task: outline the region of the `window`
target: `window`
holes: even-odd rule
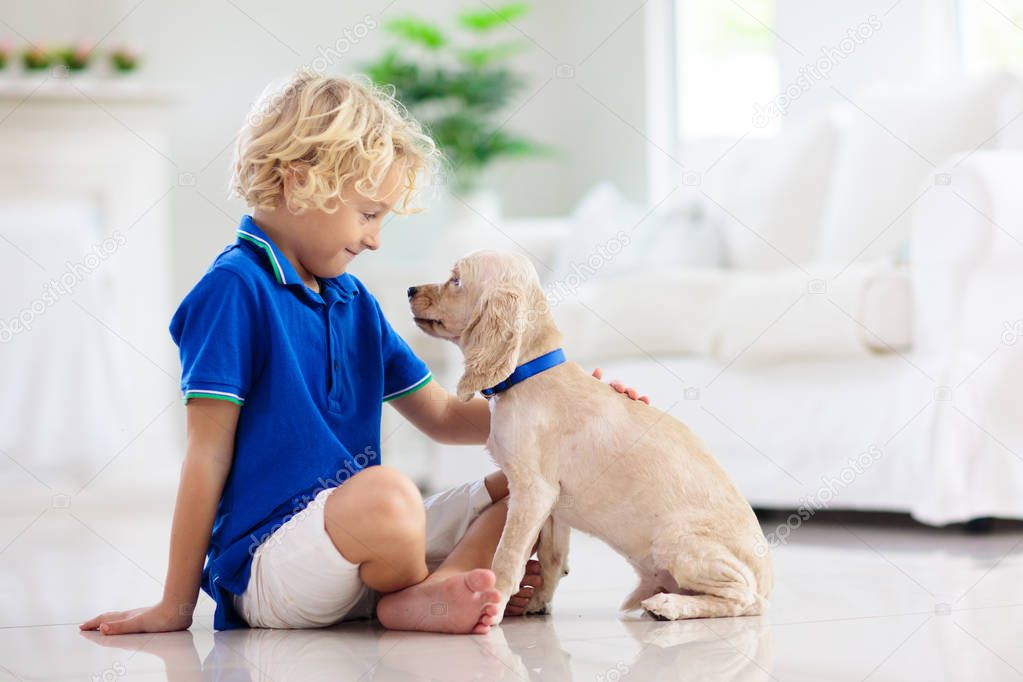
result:
[[[779,122],[775,120],[765,127],[753,127],[752,120],[757,104],[771,101],[779,92],[779,65],[774,34],[771,29],[775,22],[775,0],[743,0],[739,3],[722,0],[676,0],[674,13],[678,80],[677,129],[685,141],[713,137],[739,137],[749,132],[775,133]]]
[[[978,73],[999,68],[1023,68],[1023,0],[961,0],[959,16],[963,66],[966,73]]]

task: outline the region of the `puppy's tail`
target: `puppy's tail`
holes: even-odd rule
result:
[[[619,607],[619,610],[624,612],[641,608],[641,602],[655,594],[666,591],[666,589],[656,585],[642,577],[640,577],[640,583],[626,599],[622,603]]]

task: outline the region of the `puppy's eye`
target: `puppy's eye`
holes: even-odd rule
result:
[[[460,279],[456,276],[452,275],[453,276],[449,279],[449,283],[453,286],[458,287],[460,286]]]

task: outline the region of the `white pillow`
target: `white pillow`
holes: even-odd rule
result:
[[[803,264],[812,260],[816,250],[820,221],[834,158],[837,128],[830,116],[820,115],[789,123],[782,134],[773,138],[746,138],[724,156],[704,181],[705,192],[719,205],[726,263],[734,267],[763,269],[790,266],[789,259]]]
[[[721,222],[711,204],[698,190],[688,187],[682,187],[655,209],[640,225],[635,231],[635,247],[644,269],[674,269],[715,268],[722,265]]]
[[[558,254],[549,280],[555,282],[576,281],[630,272],[638,265],[638,250],[630,247],[634,245],[635,235],[632,228],[642,220],[645,212],[641,207],[626,200],[612,183],[604,182],[591,189],[573,212],[569,220],[569,232]]]
[[[906,349],[910,345],[908,273],[886,264],[873,263],[852,265],[840,278],[826,279],[831,273],[826,266],[808,266],[809,277],[792,269],[769,272],[735,271],[721,294],[712,343],[712,355],[717,361],[741,367],[751,367],[812,358],[847,358]]]
[[[843,265],[853,260],[893,259],[908,240],[910,207],[926,186],[934,184],[944,162],[955,161],[982,144],[993,145],[999,128],[1005,124],[1002,103],[1020,88],[1016,80],[1003,74],[984,79],[938,86],[922,91],[908,92],[904,89],[894,94],[868,96],[850,95],[856,103],[846,111],[849,122],[843,133],[824,219],[818,261]]]
[[[715,267],[721,265],[721,248],[718,222],[710,210],[710,205],[695,187],[684,187],[651,209],[629,201],[610,183],[605,182],[598,185],[588,192],[568,220],[568,233],[557,255],[550,277],[543,278],[546,283],[575,283],[601,278],[615,277],[652,269],[685,269]]]
[[[577,360],[605,362],[613,358],[682,355],[704,355],[709,351],[715,320],[719,311],[719,298],[731,274],[719,268],[696,268],[684,270],[674,268],[667,270],[645,269],[626,276],[585,282],[575,290],[547,289],[554,316],[563,334],[566,351]]]

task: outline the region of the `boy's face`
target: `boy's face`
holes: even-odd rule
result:
[[[346,187],[342,194],[344,201],[336,201],[337,210],[332,213],[318,210],[307,210],[295,215],[291,240],[292,250],[302,269],[320,278],[332,278],[341,275],[356,256],[366,249],[376,250],[380,245],[381,226],[385,216],[401,198],[401,192],[404,187],[401,164],[396,164],[387,175],[375,199],[363,196],[350,187]]]

